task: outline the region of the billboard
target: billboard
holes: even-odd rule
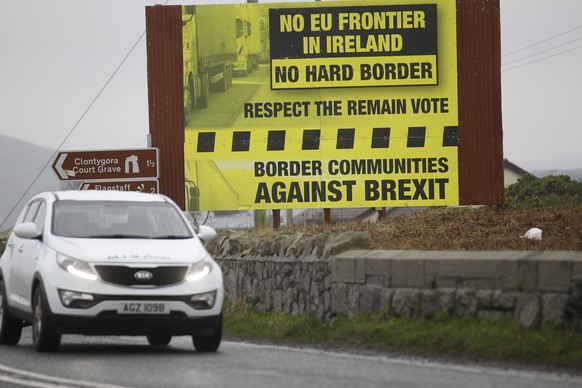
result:
[[[222,210],[455,205],[459,203],[458,166],[458,109],[457,86],[456,7],[454,0],[424,1],[382,1],[200,5],[182,7],[183,67],[185,140],[184,156],[187,205],[188,210]]]

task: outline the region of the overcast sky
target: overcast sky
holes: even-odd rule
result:
[[[146,146],[148,126],[145,29],[145,6],[164,1],[72,0],[39,0],[17,1],[0,0],[0,135],[15,137],[48,147],[67,150],[80,149],[139,148]],[[525,170],[582,168],[582,17],[582,0],[501,0],[504,156]],[[119,69],[102,93],[98,95],[119,66]],[[167,4],[196,3],[171,1]],[[137,41],[137,47],[128,54]]]

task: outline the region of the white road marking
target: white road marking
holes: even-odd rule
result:
[[[40,388],[76,388],[80,387],[101,388],[130,388],[123,386],[106,384],[102,383],[71,379],[57,377],[23,370],[0,364],[0,371],[5,373],[0,376],[0,381],[8,382],[19,385]],[[21,377],[14,377],[5,374],[8,374]],[[37,382],[30,379],[38,380]]]

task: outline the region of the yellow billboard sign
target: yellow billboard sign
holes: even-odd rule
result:
[[[455,0],[418,1],[382,1],[208,5],[183,8],[184,50],[186,195],[189,210],[221,210],[458,205],[457,141],[458,129]],[[207,34],[215,50],[196,46],[193,42],[203,42]],[[210,9],[221,18],[209,22]],[[205,27],[197,22],[204,19],[209,25]]]

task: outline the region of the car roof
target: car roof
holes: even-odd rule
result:
[[[51,193],[59,200],[68,200],[91,201],[126,201],[149,202],[168,202],[168,199],[164,195],[158,194],[152,194],[140,192],[105,190],[69,190],[67,191],[56,191]]]

